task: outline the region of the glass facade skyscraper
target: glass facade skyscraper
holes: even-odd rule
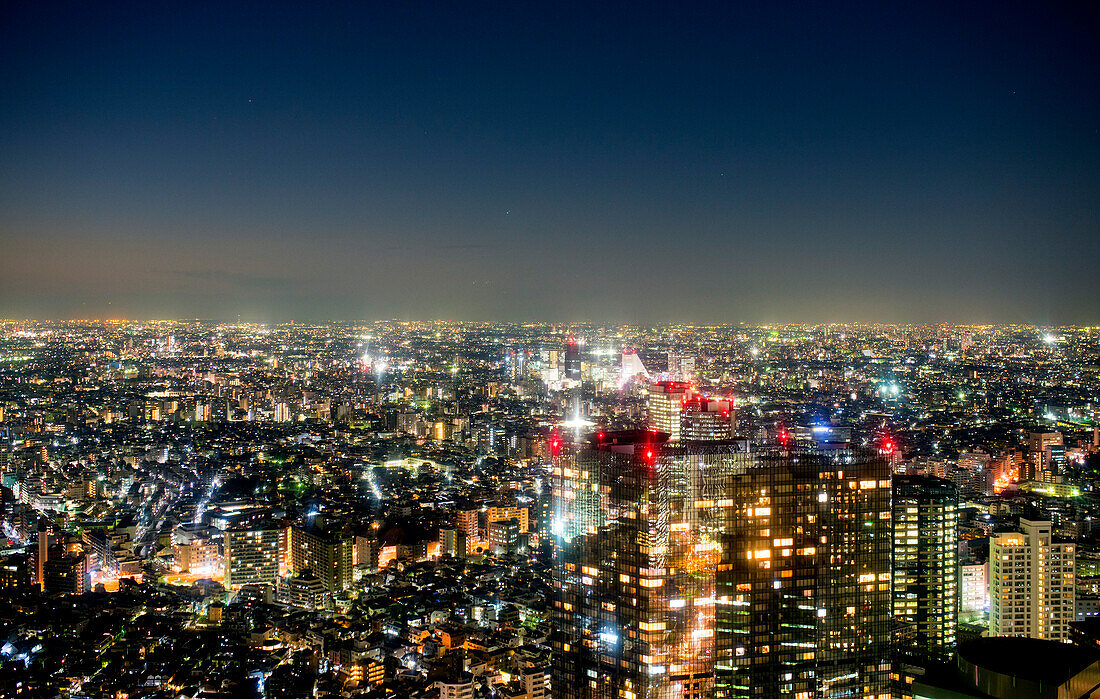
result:
[[[957,522],[958,491],[953,483],[943,479],[919,476],[898,476],[893,481],[893,508],[894,545],[893,554],[893,609],[895,620],[900,623],[898,651],[910,660],[923,663],[947,660],[956,643],[960,587],[957,554],[958,541]]]
[[[553,463],[556,593],[552,609],[556,697],[633,699],[767,697],[887,697],[889,690],[890,616],[890,478],[886,460],[878,453],[850,450],[750,450],[747,440],[669,443],[666,432],[608,432],[559,449]]]

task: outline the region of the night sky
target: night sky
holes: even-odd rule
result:
[[[1100,17],[1095,3],[742,3],[686,4],[360,2],[350,4],[41,2],[4,2],[0,39],[0,317],[67,318],[421,319],[655,321],[997,321],[1100,324]]]

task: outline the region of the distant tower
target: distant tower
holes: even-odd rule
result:
[[[691,381],[694,379],[695,367],[695,357],[677,352],[673,351],[667,352],[668,360],[668,370],[669,378],[687,381]]]
[[[45,591],[45,565],[48,555],[48,545],[49,533],[46,524],[40,522],[37,537],[38,550],[36,558],[36,576],[39,587],[41,591]]]
[[[649,374],[635,350],[627,348],[623,350],[621,357],[620,384],[625,384],[631,379],[639,375],[648,378]]]
[[[565,349],[564,358],[565,379],[566,378],[576,381],[582,380],[582,369],[584,340],[576,341],[571,338]]]

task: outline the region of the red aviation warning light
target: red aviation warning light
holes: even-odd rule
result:
[[[558,434],[556,432],[551,434],[550,443],[551,453],[553,457],[559,456],[561,448],[561,440]]]

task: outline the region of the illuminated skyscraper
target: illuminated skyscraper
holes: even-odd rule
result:
[[[736,414],[729,400],[708,397],[694,391],[691,383],[679,381],[661,381],[648,385],[648,425],[652,429],[669,434],[669,442],[690,441],[711,441],[733,438],[736,427]]]
[[[667,433],[670,441],[677,442],[681,440],[681,417],[685,405],[692,395],[692,387],[690,383],[679,381],[661,381],[648,385],[648,424],[652,429]]]
[[[565,348],[564,357],[564,374],[566,378],[579,382],[582,378],[582,367],[583,361],[584,339],[578,342],[571,339]]]
[[[902,655],[918,662],[945,661],[955,646],[959,604],[957,511],[958,493],[955,485],[947,480],[918,476],[895,477],[893,484],[893,612],[895,620],[905,625],[901,632],[898,650]]]
[[[562,445],[553,459],[556,576],[552,613],[555,696],[569,699],[680,698],[888,696],[890,639],[890,483],[887,462],[878,454],[840,449],[827,453],[806,450],[749,452],[745,441],[669,443],[667,433],[634,431],[599,434],[577,445]]]
[[[1075,620],[1074,545],[1053,543],[1051,536],[1051,523],[1020,519],[1020,532],[998,534],[990,538],[989,581],[990,608],[989,633],[993,636],[1021,636],[1062,641],[1069,641],[1069,623]]]

